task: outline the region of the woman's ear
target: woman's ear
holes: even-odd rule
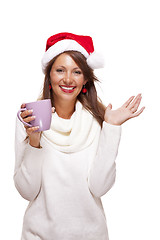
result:
[[[88,81],[89,80],[84,80],[84,84],[83,82],[84,86]]]

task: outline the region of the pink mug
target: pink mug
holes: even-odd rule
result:
[[[38,132],[43,131],[50,129],[52,115],[52,111],[51,100],[49,99],[44,99],[46,100],[41,100],[33,102],[27,103],[25,108],[21,108],[17,113],[17,115],[20,121],[26,126],[30,127],[39,126]],[[20,113],[26,110],[33,110],[31,117],[32,115],[36,117],[34,120],[29,123],[24,122],[20,114],[22,114]]]

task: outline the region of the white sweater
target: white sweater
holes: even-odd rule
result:
[[[69,144],[57,149],[56,148],[56,143],[51,139],[54,129],[48,130],[48,134],[42,134],[41,141],[42,148],[38,149],[31,146],[24,140],[26,136],[25,130],[22,123],[17,118],[15,149],[16,147],[16,158],[14,178],[15,185],[22,197],[30,201],[24,217],[22,236],[21,240],[108,240],[108,233],[105,215],[100,197],[107,193],[112,186],[115,180],[115,160],[118,150],[121,132],[121,127],[112,125],[104,122],[102,129],[98,128],[96,124],[92,125],[97,128],[97,135],[91,134],[91,141],[87,140],[88,144],[82,141],[76,140],[72,142],[76,147],[70,148]],[[77,121],[76,114],[78,111],[78,106],[75,114],[75,116],[69,120],[62,119],[55,115],[57,119],[68,125],[72,121]],[[84,146],[77,149],[75,142]],[[86,121],[86,131],[89,129]],[[71,125],[71,131],[75,125]],[[91,114],[87,112],[90,119]],[[70,150],[66,150],[67,145]],[[66,132],[64,135],[67,136]]]

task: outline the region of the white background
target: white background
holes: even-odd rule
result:
[[[122,136],[117,161],[117,176],[115,186],[102,199],[107,218],[110,240],[160,240],[160,234],[160,165],[159,142],[160,129],[159,125],[160,119],[159,109],[160,55],[160,9],[158,0],[124,0],[78,1],[70,0],[48,1],[30,0],[26,1],[18,0],[7,0],[0,4],[0,64],[1,68],[0,106],[1,115],[0,120],[1,132],[1,142],[0,147],[1,151],[0,184],[1,193],[0,202],[0,233],[1,239],[20,239],[23,216],[28,203],[19,195],[14,186],[13,181],[14,159],[14,134],[16,113],[22,103],[36,100],[43,81],[43,75],[41,71],[41,58],[44,52],[46,39],[51,35],[64,31],[93,36],[95,49],[103,53],[106,60],[106,67],[95,72],[102,82],[100,86],[97,86],[98,92],[105,104],[112,103],[114,109],[122,105],[130,96],[142,93],[143,98],[140,106],[146,106],[144,113],[140,116],[125,123],[122,128]]]

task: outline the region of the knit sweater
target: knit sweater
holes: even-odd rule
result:
[[[121,126],[117,126],[109,124],[104,121],[101,129],[99,125],[89,112],[84,109],[80,103],[77,103],[76,110],[71,119],[62,119],[56,114],[52,116],[52,120],[51,129],[43,133],[40,142],[42,148],[35,148],[25,141],[26,133],[23,125],[17,118],[15,147],[16,157],[14,179],[15,185],[21,196],[30,202],[25,213],[21,240],[109,240],[106,219],[101,200],[101,196],[107,193],[114,183],[115,179],[116,166],[115,161],[117,155],[121,132]],[[60,140],[65,138],[63,145]],[[80,123],[87,119],[85,124]],[[72,136],[72,132],[74,137],[74,142]]]

